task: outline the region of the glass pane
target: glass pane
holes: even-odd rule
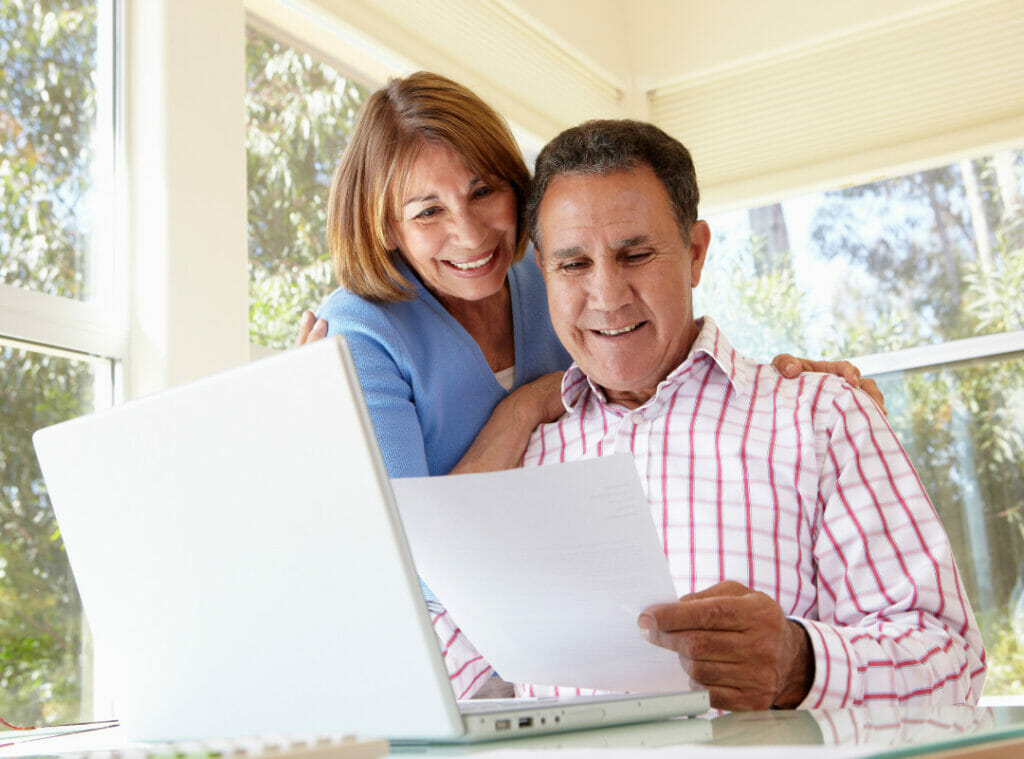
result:
[[[837,357],[869,354],[1024,328],[1024,210],[1024,151],[1016,150],[865,185],[805,196],[769,206],[709,217],[713,239],[704,276],[695,296],[696,312],[713,314],[741,352],[763,358],[782,351],[814,356]]]
[[[878,381],[884,393],[890,421],[917,470],[949,534],[968,595],[972,601],[986,643],[989,666],[985,695],[1024,694],[1024,469],[1024,355],[1011,359],[879,376]]]
[[[77,360],[32,352],[0,344],[0,716],[15,725],[66,723],[91,717],[87,646],[83,646],[84,628],[81,606],[30,438],[35,430],[93,410],[96,371],[109,371],[109,362]]]
[[[276,348],[287,348],[295,338],[299,316],[305,308],[315,308],[335,287],[326,241],[327,194],[334,167],[347,142],[357,114],[368,94],[367,90],[310,56],[251,29],[247,29],[247,151],[250,299],[250,342]]]
[[[0,283],[77,299],[90,298],[90,264],[89,245],[94,223],[92,208],[94,149],[92,141],[96,121],[97,69],[97,0],[0,0],[0,198]]]

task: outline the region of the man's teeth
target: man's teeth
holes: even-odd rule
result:
[[[601,334],[607,336],[613,336],[623,334],[634,330],[640,326],[640,322],[632,325],[618,329],[602,330],[594,330]]]
[[[447,262],[459,270],[467,271],[483,267],[493,259],[495,253],[493,252],[486,257],[473,262],[463,263],[452,261]]]

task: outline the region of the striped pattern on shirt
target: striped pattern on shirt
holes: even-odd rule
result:
[[[769,367],[738,355],[711,319],[706,317],[688,358],[658,386],[655,396],[634,411],[607,403],[601,389],[591,384],[574,364],[562,383],[567,414],[533,433],[523,465],[541,465],[629,451],[633,455],[678,593],[684,595],[729,579],[768,594],[808,630],[815,656],[815,680],[803,707],[838,708],[876,702],[975,703],[985,679],[985,652],[944,529],[906,455],[884,417],[867,395],[832,375],[806,374],[789,381]],[[527,695],[552,695],[555,689],[520,684],[517,692]]]
[[[524,457],[524,466],[551,464],[628,451],[633,455],[678,593],[684,595],[729,579],[768,594],[809,631],[815,655],[815,679],[803,708],[840,708],[869,704],[976,703],[985,678],[985,651],[943,528],[913,468],[882,413],[865,394],[830,375],[806,374],[789,381],[771,368],[738,355],[711,319],[706,317],[688,358],[660,384],[653,398],[636,410],[614,405],[573,365],[562,382],[567,414],[535,431]],[[493,672],[448,614],[434,620],[457,697],[469,697]],[[560,688],[518,683],[515,691],[522,696],[558,696]]]

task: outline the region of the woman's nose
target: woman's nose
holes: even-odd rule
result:
[[[488,227],[484,220],[471,210],[458,215],[456,221],[455,238],[462,247],[473,249],[482,245],[487,239]]]

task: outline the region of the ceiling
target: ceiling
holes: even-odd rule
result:
[[[1010,0],[604,0],[246,0],[250,14],[289,34],[373,84],[421,68],[442,72],[472,87],[511,121],[529,154],[565,127],[593,117],[631,117],[653,121],[683,141],[694,154],[706,203],[721,208],[835,183],[860,181],[888,171],[1024,138],[1024,2]]]

